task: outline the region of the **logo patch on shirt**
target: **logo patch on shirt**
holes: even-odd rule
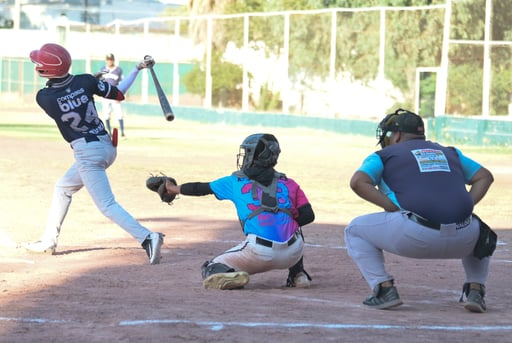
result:
[[[443,151],[434,149],[417,149],[411,151],[417,162],[420,172],[451,172],[448,161]]]
[[[100,91],[105,92],[106,88],[106,86],[104,82],[103,81],[99,81],[98,83],[98,87]]]

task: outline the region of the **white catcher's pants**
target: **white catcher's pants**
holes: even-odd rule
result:
[[[300,234],[296,241],[289,246],[287,242],[283,243],[274,243],[272,247],[264,246],[256,243],[256,236],[250,233],[244,241],[220,255],[214,258],[212,262],[222,263],[231,267],[238,271],[244,271],[250,274],[254,274],[279,269],[288,269],[297,263],[303,255],[304,243],[302,236]]]
[[[447,225],[438,230],[425,227],[409,219],[406,212],[380,212],[356,217],[345,229],[345,241],[348,253],[357,265],[371,289],[382,282],[395,278],[385,270],[383,251],[405,257],[421,259],[452,259],[461,258],[466,276],[465,282],[473,282],[485,285],[488,275],[490,257],[481,260],[471,255],[479,235],[479,222],[475,217],[467,227],[457,230],[455,225]]]
[[[83,138],[71,142],[74,154],[75,162],[55,185],[54,192],[46,228],[42,240],[56,243],[64,220],[72,200],[72,195],[85,186],[99,210],[107,217],[120,226],[142,244],[151,231],[144,227],[117,203],[111,189],[106,170],[115,160],[118,151],[113,146],[109,135],[99,136],[100,140],[87,143]]]

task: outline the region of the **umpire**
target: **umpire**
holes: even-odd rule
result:
[[[377,129],[377,136],[382,149],[369,155],[351,178],[350,186],[358,196],[384,209],[384,212],[368,214],[353,219],[345,229],[345,240],[349,256],[354,260],[373,292],[362,303],[372,308],[386,309],[401,305],[402,301],[394,284],[394,277],[385,270],[383,251],[405,257],[422,259],[461,259],[466,276],[461,302],[465,293],[467,299],[464,308],[472,312],[486,312],[486,305],[484,299],[490,259],[496,243],[484,256],[475,254],[475,247],[479,241],[479,233],[494,233],[473,212],[474,207],[485,195],[494,180],[490,171],[466,156],[457,148],[445,146],[426,140],[424,124],[421,117],[407,110],[399,109],[383,118]]]

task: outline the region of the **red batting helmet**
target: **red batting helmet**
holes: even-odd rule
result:
[[[30,58],[32,62],[36,64],[35,70],[39,73],[40,76],[48,78],[58,78],[66,76],[68,74],[72,61],[69,52],[63,47],[57,44],[49,43],[42,46],[39,50],[35,50],[30,53]]]

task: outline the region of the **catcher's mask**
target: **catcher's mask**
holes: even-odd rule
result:
[[[399,108],[393,113],[389,114],[380,122],[376,131],[376,138],[378,139],[378,143],[383,148],[389,145],[392,132],[401,132],[410,133],[423,136],[425,131],[422,118],[418,115],[412,112]]]
[[[280,152],[279,144],[275,136],[271,134],[264,134],[260,133],[247,136],[240,146],[239,152],[237,156],[237,169],[244,170],[250,167],[256,167],[265,168],[274,167],[277,163]]]

